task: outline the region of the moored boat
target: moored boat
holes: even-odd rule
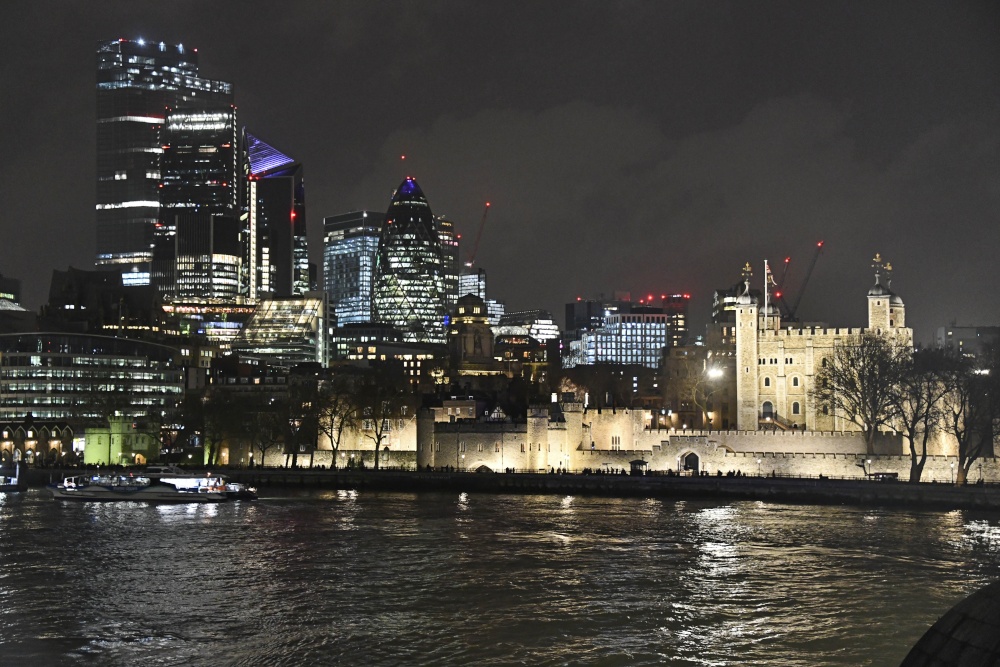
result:
[[[13,473],[13,476],[8,476],[0,470],[0,492],[14,492],[24,490],[20,480],[20,463],[16,463]]]
[[[210,476],[174,480],[165,478],[153,479],[147,475],[117,474],[98,474],[67,477],[61,483],[47,485],[55,499],[89,501],[121,501],[199,503],[223,502],[229,499],[223,478]]]

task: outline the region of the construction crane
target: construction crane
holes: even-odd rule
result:
[[[795,321],[796,314],[820,254],[824,245],[824,241],[819,241],[816,246],[816,250],[807,271],[794,304],[787,314],[790,321]]]
[[[487,218],[490,207],[490,202],[486,202],[485,205],[477,235],[471,252],[465,264],[466,268],[472,268],[477,254],[480,242]]]
[[[775,297],[780,304],[782,312],[782,318],[788,320],[790,310],[784,298],[784,289],[790,266],[791,256],[785,258],[782,274],[775,293]]]

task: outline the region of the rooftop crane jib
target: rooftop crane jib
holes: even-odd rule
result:
[[[812,259],[802,284],[795,302],[789,312],[789,319],[794,321],[797,311],[820,254],[824,245],[824,241],[819,241],[816,246],[816,251]]]
[[[471,252],[468,257],[468,258],[464,265],[469,268],[473,267],[475,259],[487,218],[490,206],[490,202],[486,202],[485,205],[477,235]]]

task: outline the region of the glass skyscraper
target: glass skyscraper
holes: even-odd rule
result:
[[[442,276],[445,293],[446,312],[451,313],[455,311],[458,298],[465,295],[459,293],[459,265],[459,236],[455,231],[454,223],[441,216],[436,219],[437,231],[442,250]]]
[[[324,288],[329,297],[330,308],[335,314],[339,325],[372,321],[371,308],[374,267],[382,225],[385,217],[383,213],[368,211],[357,211],[324,218]]]
[[[177,301],[201,303],[237,303],[241,266],[240,233],[238,222],[238,145],[236,133],[236,109],[231,106],[225,109],[171,110],[167,114],[161,136],[163,153],[161,161],[160,218],[155,235],[152,282],[160,295]]]
[[[160,135],[167,109],[194,109],[229,106],[233,103],[231,83],[199,78],[196,49],[150,41],[118,39],[98,43],[96,54],[97,88],[97,201],[96,206],[97,240],[96,265],[121,270],[126,284],[149,284],[155,229],[160,220],[159,195],[161,180],[161,159],[163,151]]]
[[[245,172],[247,180],[247,218],[245,222],[245,242],[247,257],[247,289],[249,298],[256,299],[268,294],[281,297],[306,294],[311,289],[302,165],[244,129]]]
[[[381,232],[376,259],[372,304],[373,321],[389,324],[400,330],[405,341],[443,344],[445,340],[446,298],[444,283],[444,260],[435,220],[424,194],[414,179],[408,176],[393,194]]]

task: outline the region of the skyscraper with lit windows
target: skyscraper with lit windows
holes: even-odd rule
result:
[[[339,325],[367,322],[371,322],[371,304],[375,261],[384,214],[372,211],[355,211],[348,213],[324,218],[324,289],[328,295],[330,309],[335,315]]]
[[[235,107],[224,108],[168,111],[161,133],[162,147],[160,197],[160,220],[155,231],[151,282],[160,296],[167,300],[206,303],[237,303],[241,266],[238,194],[238,145]]]
[[[159,196],[163,150],[160,135],[167,109],[229,107],[233,101],[231,83],[206,79],[199,77],[197,50],[153,41],[118,39],[98,43],[96,53],[97,91],[97,199],[96,203],[97,249],[96,263],[100,268],[121,270],[125,284],[149,284],[155,230],[160,219]]]
[[[432,212],[422,190],[413,178],[407,177],[394,192],[382,227],[376,258],[372,303],[373,321],[392,325],[402,333],[405,342],[445,343],[446,295],[443,278],[444,266],[441,244]]]
[[[245,276],[248,299],[255,300],[267,294],[282,297],[304,294],[311,290],[303,174],[303,167],[297,161],[243,129],[244,166],[247,182],[247,210],[244,225],[245,245],[247,258]]]

